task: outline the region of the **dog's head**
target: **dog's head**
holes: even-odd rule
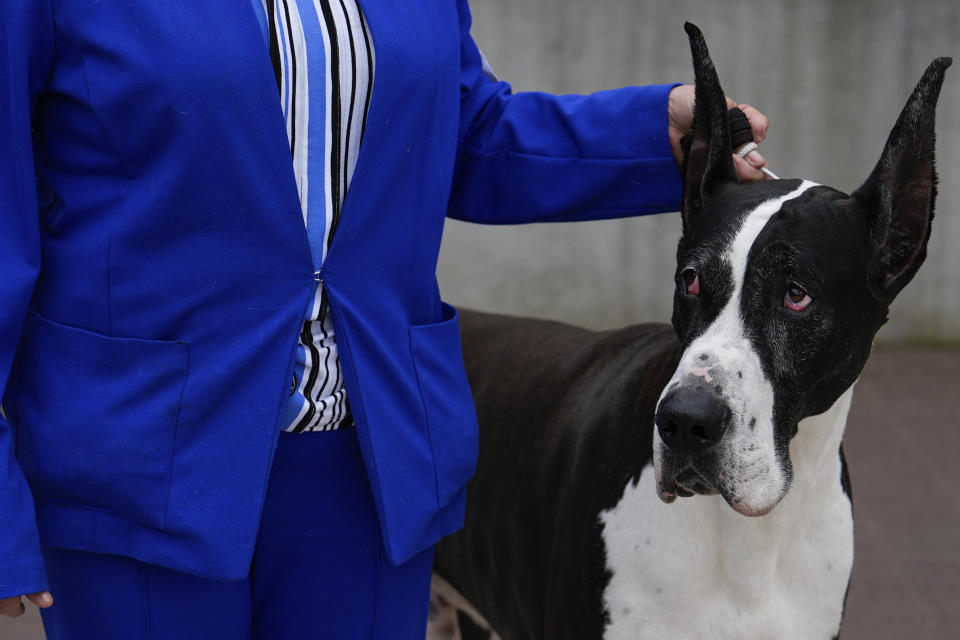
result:
[[[687,23],[696,77],[696,102],[693,131],[684,139],[683,235],[678,247],[673,323],[684,348],[679,366],[657,404],[654,457],[659,496],[668,503],[680,495],[719,493],[738,513],[761,516],[775,507],[789,488],[793,474],[789,446],[802,419],[827,411],[856,380],[868,356],[875,333],[886,319],[890,302],[911,279],[925,258],[936,191],[934,163],[934,114],[944,72],[952,60],[942,57],[931,63],[906,104],[869,179],[851,195],[798,179],[739,184],[731,157],[725,98],[700,30]]]

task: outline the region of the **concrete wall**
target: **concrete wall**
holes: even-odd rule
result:
[[[896,302],[880,340],[888,342],[960,342],[960,3],[955,0],[790,0],[699,2],[692,0],[472,0],[474,37],[499,76],[520,90],[581,93],[624,85],[693,80],[683,20],[691,20],[703,29],[727,94],[759,107],[773,122],[762,152],[781,177],[804,177],[851,192],[864,180],[879,157],[884,141],[911,89],[930,60],[939,55],[954,56],[958,64],[948,71],[938,111],[937,149],[941,188],[927,264]],[[613,327],[639,321],[669,321],[676,240],[680,231],[679,215],[669,214],[631,220],[493,228],[449,222],[438,274],[445,297],[454,303],[484,309],[556,318],[594,327]]]

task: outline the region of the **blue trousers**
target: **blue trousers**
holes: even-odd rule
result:
[[[55,604],[42,612],[48,640],[185,640],[308,639],[353,640],[423,640],[425,635],[433,550],[427,550],[399,567],[391,565],[381,542],[379,528],[354,429],[323,433],[281,434],[270,481],[250,576],[243,581],[220,581],[201,578],[121,557],[47,547],[43,551]]]

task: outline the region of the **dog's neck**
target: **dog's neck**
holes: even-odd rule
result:
[[[790,456],[793,470],[791,485],[781,502],[768,515],[755,518],[747,518],[733,511],[721,499],[715,500],[716,516],[721,524],[718,530],[724,549],[730,541],[736,546],[743,543],[745,538],[751,540],[752,551],[761,562],[767,561],[775,565],[781,562],[798,541],[805,539],[805,532],[820,531],[830,509],[843,508],[848,499],[844,494],[840,481],[841,471],[840,447],[853,394],[851,385],[825,413],[806,418],[799,423],[797,433],[790,443]]]
[[[825,413],[802,420],[790,446],[793,482],[782,501],[766,516],[748,517],[735,512],[719,495],[686,497],[666,505],[657,498],[652,464],[645,467],[637,484],[628,484],[618,505],[601,515],[610,578],[603,599],[610,621],[603,638],[611,640],[669,637],[763,637],[796,638],[831,637],[838,629],[853,556],[853,524],[850,503],[841,486],[839,449],[853,393],[852,386]],[[675,612],[695,602],[702,610],[695,616],[678,618]],[[724,620],[724,635],[719,635],[713,620]]]
[[[787,495],[796,490],[802,491],[805,496],[813,497],[825,491],[835,491],[841,468],[839,452],[851,403],[855,384],[850,386],[825,413],[807,418],[799,422],[798,431],[790,445],[790,455],[793,468],[793,483]]]
[[[791,484],[785,496],[769,514],[754,518],[742,516],[734,511],[717,495],[712,498],[718,525],[717,533],[722,539],[721,544],[725,549],[730,541],[736,546],[743,543],[745,538],[751,540],[752,552],[760,561],[766,554],[770,563],[779,563],[783,554],[803,536],[803,532],[817,530],[821,525],[820,520],[827,505],[833,505],[846,499],[842,494],[840,448],[853,394],[851,385],[826,412],[800,421],[797,434],[790,443],[790,456],[793,470]],[[698,500],[696,496],[688,500]]]

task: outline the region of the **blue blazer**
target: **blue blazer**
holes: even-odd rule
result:
[[[6,420],[0,423],[0,598],[46,588],[39,544],[117,554],[211,578],[241,578],[248,572],[298,333],[316,285],[276,85],[256,15],[249,3],[232,0],[34,0],[0,3],[0,379]],[[477,452],[477,426],[460,352],[456,310],[441,301],[434,274],[445,215],[486,224],[605,218],[677,209],[681,183],[667,139],[666,100],[670,85],[561,97],[535,93],[516,93],[483,73],[465,0],[362,0],[376,50],[376,76],[364,142],[339,229],[321,274],[331,302],[346,381],[386,547],[399,563],[462,525],[465,491]]]

